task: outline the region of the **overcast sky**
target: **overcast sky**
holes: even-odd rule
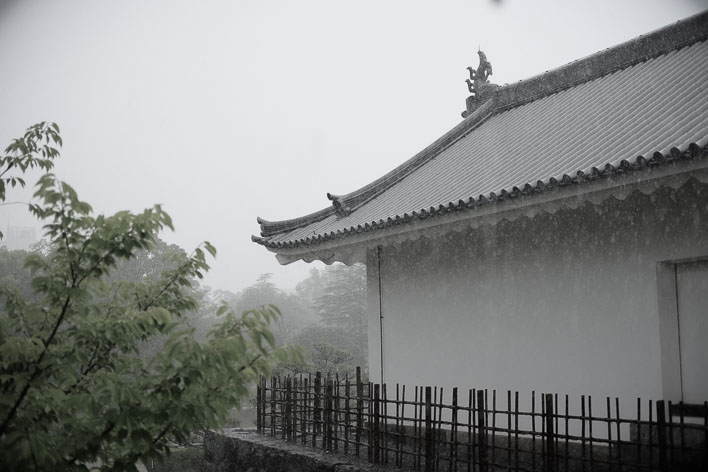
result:
[[[125,1],[0,0],[0,144],[2,148],[30,124],[44,120],[58,122],[66,144],[55,171],[101,214],[125,209],[136,210],[162,202],[176,223],[176,231],[163,237],[190,249],[206,238],[220,251],[207,284],[235,291],[254,282],[259,273],[272,272],[280,286],[292,287],[310,268],[303,262],[280,267],[272,254],[250,241],[250,234],[258,234],[257,215],[273,221],[300,216],[329,205],[324,193],[347,194],[397,166],[459,122],[466,95],[466,65],[477,66],[476,48],[482,47],[493,66],[492,81],[501,85],[527,78],[707,9],[708,0],[571,1],[530,0],[400,1]],[[21,206],[0,206],[0,226],[34,224]],[[9,200],[27,198],[17,191]]]

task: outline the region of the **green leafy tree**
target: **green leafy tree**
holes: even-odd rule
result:
[[[38,168],[47,172],[53,168],[53,160],[59,156],[59,152],[55,146],[62,146],[62,140],[59,133],[59,126],[54,123],[42,122],[29,127],[23,136],[15,139],[4,149],[4,153],[0,155],[0,206],[5,201],[7,188],[24,187],[26,183],[23,175],[29,170]],[[0,239],[4,235],[0,231]]]
[[[31,271],[31,294],[23,293],[15,284],[0,284],[0,471],[135,470],[137,461],[147,461],[168,452],[171,441],[183,441],[195,430],[218,427],[233,406],[238,406],[248,394],[248,387],[260,375],[268,372],[272,361],[282,362],[289,354],[288,349],[277,349],[269,325],[280,316],[277,308],[269,305],[239,314],[223,305],[217,311],[222,321],[211,330],[203,343],[193,338],[193,329],[182,321],[185,314],[198,308],[193,287],[209,268],[207,257],[216,251],[208,242],[149,276],[133,278],[117,277],[121,263],[134,261],[138,252],[156,250],[159,232],[172,226],[171,217],[158,205],[136,214],[125,211],[109,216],[94,216],[90,205],[80,200],[73,188],[48,173],[39,179],[30,211],[43,221],[48,250],[27,255],[24,266]],[[3,156],[3,168],[25,170],[35,165],[47,170],[58,153],[46,150],[41,143],[61,143],[56,125],[39,124],[29,129],[26,135],[8,148],[14,157]],[[156,336],[164,337],[162,348],[146,356],[143,346]],[[25,182],[14,176],[17,186]]]
[[[0,286],[11,287],[18,292],[25,298],[31,297],[34,293],[32,286],[32,274],[30,270],[25,267],[25,261],[30,252],[22,250],[9,250],[4,247],[0,247]]]
[[[113,283],[152,283],[159,282],[165,272],[174,270],[186,263],[189,256],[182,248],[174,244],[169,244],[158,238],[150,248],[135,251],[132,258],[125,260],[120,260],[110,272],[104,276],[103,280]],[[209,331],[221,320],[215,315],[220,305],[212,300],[208,295],[209,289],[199,285],[197,277],[192,277],[189,285],[182,288],[183,293],[194,299],[196,308],[182,313],[181,320],[184,324],[195,329],[193,336],[199,340],[205,340]],[[163,347],[167,336],[156,336],[142,344],[141,352],[145,355],[150,355]]]

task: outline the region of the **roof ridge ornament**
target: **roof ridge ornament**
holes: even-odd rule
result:
[[[466,100],[466,109],[462,114],[463,118],[469,115],[483,103],[499,86],[489,82],[489,78],[492,74],[492,65],[487,58],[484,52],[478,48],[479,64],[476,70],[470,66],[466,67],[469,73],[469,78],[465,80],[469,91],[471,95]]]
[[[330,193],[327,193],[327,198],[331,201],[335,212],[338,217],[345,217],[351,214],[352,211],[350,207],[345,205],[344,199],[340,196],[334,195]]]

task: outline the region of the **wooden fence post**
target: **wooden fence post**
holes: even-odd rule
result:
[[[424,433],[425,449],[425,472],[432,472],[434,466],[432,428],[432,390],[430,386],[425,386],[425,429]]]
[[[296,440],[297,436],[298,412],[297,401],[298,385],[297,376],[293,375],[291,382],[291,419],[292,417],[291,426],[291,440]]]
[[[345,393],[344,416],[344,453],[347,454],[349,453],[350,429],[351,416],[350,411],[350,382],[348,374],[345,377]]]
[[[551,472],[555,471],[555,444],[553,406],[553,394],[544,394],[544,402],[545,406],[544,411],[545,433],[544,437],[545,449],[545,472]]]
[[[271,377],[271,432],[271,436],[276,437],[276,381],[275,377]]]
[[[356,416],[355,439],[355,455],[359,457],[360,451],[361,433],[363,422],[363,386],[361,376],[361,368],[356,366],[356,410],[357,408]]]
[[[383,463],[388,464],[388,429],[387,418],[388,414],[387,403],[388,401],[386,384],[384,383],[381,388],[381,392],[379,412],[379,430],[381,437],[380,444],[378,445],[382,446]]]
[[[286,408],[286,438],[291,441],[292,437],[293,417],[292,398],[292,377],[288,376],[286,379],[286,392],[285,396]]]
[[[373,453],[373,463],[377,464],[380,463],[380,412],[380,384],[374,384],[373,405],[373,409],[372,434],[371,434]]]
[[[449,463],[448,469],[451,471],[457,469],[457,441],[458,407],[458,388],[454,387],[452,391],[451,425],[450,438]]]
[[[368,382],[368,386],[367,411],[366,415],[367,419],[367,423],[366,427],[367,431],[367,460],[372,463],[374,459],[373,440],[373,407],[374,409],[373,394],[374,390],[372,382]]]
[[[333,440],[333,450],[338,452],[339,436],[339,428],[340,420],[339,409],[340,411],[339,402],[340,394],[339,377],[338,372],[335,377],[332,400],[332,406]]]
[[[290,440],[293,440],[296,436],[296,430],[297,418],[296,413],[297,411],[295,401],[296,403],[296,378],[294,375],[289,378],[289,403],[290,419],[289,424],[290,436]]]
[[[486,410],[484,390],[477,390],[477,438],[478,448],[479,472],[485,472],[488,470],[487,447],[487,434],[485,426]]]
[[[312,444],[313,448],[317,446],[317,436],[320,430],[321,424],[320,394],[321,386],[321,372],[316,372],[314,383],[314,394],[313,417],[313,423]]]
[[[280,433],[281,439],[287,439],[287,403],[286,390],[287,378],[278,377],[277,381],[279,386],[279,407],[280,411],[281,421],[280,425],[281,429]]]
[[[667,440],[666,435],[667,431],[666,426],[666,414],[665,403],[662,399],[656,402],[657,426],[659,453],[659,466],[661,471],[664,472],[668,471],[667,456]]]
[[[263,433],[265,434],[266,423],[267,409],[267,379],[264,375],[261,380],[262,380],[261,413],[262,416],[261,421],[261,425]]]
[[[301,411],[300,426],[302,434],[301,437],[301,444],[307,444],[308,420],[308,409],[309,405],[308,400],[309,397],[308,392],[308,378],[301,375],[300,378],[301,391],[299,397]]]
[[[327,451],[332,451],[332,395],[333,391],[332,386],[332,380],[328,377],[326,381],[324,403],[323,428],[323,448]]]
[[[261,378],[259,378],[257,386],[256,399],[256,417],[257,415],[256,422],[257,432],[262,434],[261,415],[261,398],[262,394],[261,383]]]
[[[328,416],[327,418],[328,410],[328,396],[327,394],[329,379],[326,375],[323,380],[323,384],[321,387],[322,397],[321,404],[321,425],[320,429],[322,436],[322,449],[327,450],[328,444],[327,428]]]

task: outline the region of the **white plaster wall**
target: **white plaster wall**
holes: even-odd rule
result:
[[[531,391],[618,396],[629,401],[637,397],[662,399],[662,357],[657,296],[657,264],[662,261],[708,256],[708,186],[693,182],[678,191],[663,189],[650,196],[634,194],[624,202],[611,199],[600,205],[542,215],[455,234],[433,242],[425,239],[382,248],[381,269],[385,382],[390,383],[491,388]],[[372,380],[379,380],[379,295],[376,250],[368,254],[369,369]]]

